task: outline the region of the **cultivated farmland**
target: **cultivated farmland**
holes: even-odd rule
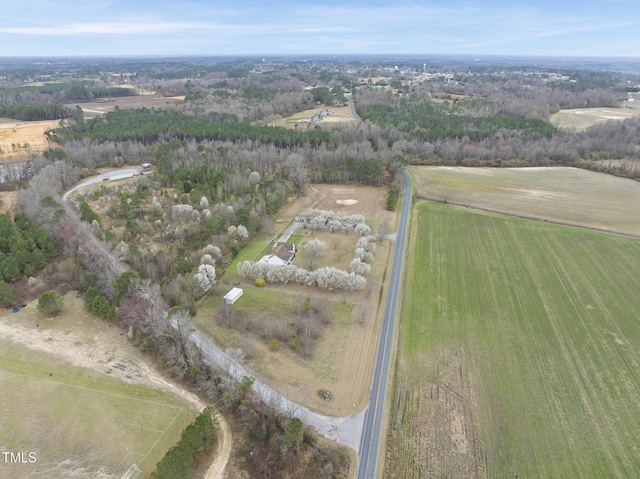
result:
[[[640,401],[640,332],[637,266],[640,262],[640,240],[433,203],[418,204],[412,227],[412,243],[400,334],[400,346],[386,469],[387,477],[520,478],[620,478],[633,477],[640,468],[640,415],[637,408]]]
[[[550,115],[549,121],[559,128],[570,129],[581,131],[591,126],[609,121],[621,121],[625,119],[635,117],[640,115],[640,105],[634,102],[625,102],[624,107],[616,108],[606,107],[594,108],[566,109]]]
[[[640,236],[640,182],[575,168],[556,167],[508,168],[424,167],[410,167],[417,196],[422,198],[530,218],[633,235]]]

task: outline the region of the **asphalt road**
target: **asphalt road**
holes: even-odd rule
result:
[[[108,181],[110,177],[122,174],[130,174],[134,175],[138,174],[139,170],[129,169],[124,169],[120,170],[116,170],[93,177],[87,179],[78,184],[66,192],[62,198],[65,202],[69,196],[74,192],[93,184],[100,183],[103,181]]]
[[[396,240],[396,245],[385,309],[381,335],[378,350],[368,408],[365,413],[364,424],[359,449],[359,461],[356,478],[361,479],[375,479],[377,470],[378,458],[384,455],[380,448],[384,417],[385,403],[389,377],[389,369],[392,352],[396,313],[401,285],[403,263],[411,198],[411,185],[408,173],[404,169],[405,184],[401,215]]]
[[[345,94],[345,96],[348,100],[352,116],[362,125],[364,126],[365,124],[361,117],[356,112],[352,98],[352,93],[347,93],[349,94]]]
[[[323,415],[312,411],[305,407],[286,398],[284,394],[278,392],[265,382],[256,378],[252,388],[264,402],[278,410],[283,414],[289,417],[298,417],[306,426],[312,426],[324,436],[356,449],[361,438],[362,425],[364,413],[360,413],[345,417],[335,417]],[[194,327],[189,334],[189,339],[198,346],[203,353],[205,358],[214,368],[220,368],[239,381],[245,376],[254,376],[236,361],[220,349],[206,334]]]

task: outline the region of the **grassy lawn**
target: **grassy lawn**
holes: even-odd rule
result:
[[[387,477],[423,477],[556,478],[565,477],[602,478],[633,477],[640,468],[640,411],[640,332],[637,266],[640,262],[640,240],[464,209],[449,205],[423,203],[416,208],[400,335],[400,346],[387,465]]]
[[[0,477],[67,477],[74,470],[73,477],[120,477],[135,462],[142,471],[141,477],[147,477],[155,469],[155,465],[178,440],[182,431],[195,417],[194,411],[179,400],[150,388],[128,384],[72,366],[45,354],[0,340],[0,388],[2,395],[0,406],[0,450],[15,452],[36,452],[36,462],[32,464],[10,464],[0,460]]]

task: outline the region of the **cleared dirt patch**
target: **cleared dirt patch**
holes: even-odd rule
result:
[[[357,121],[354,119],[348,106],[332,107],[328,107],[323,106],[296,113],[290,116],[273,121],[268,124],[271,126],[275,126],[291,128],[313,128],[315,125],[329,123],[352,123],[357,126]],[[331,114],[323,115],[322,120],[311,120],[315,116],[329,109]]]
[[[369,225],[381,221],[395,219],[395,214],[386,211],[386,191],[380,188],[351,185],[325,185],[316,184],[308,186],[306,196],[291,201],[279,211],[279,217],[290,217],[306,213],[311,209],[342,211],[348,214],[362,214]]]
[[[20,158],[29,159],[32,153],[42,152],[50,147],[45,131],[58,127],[58,120],[25,122],[8,119],[0,119],[0,158]]]
[[[0,193],[0,214],[5,214],[11,211],[15,211],[17,204],[18,191],[4,191]]]

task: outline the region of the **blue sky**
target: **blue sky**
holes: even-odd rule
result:
[[[0,11],[0,56],[139,55],[336,54],[368,53],[431,54],[579,56],[625,56],[640,57],[640,1],[636,0],[526,0],[462,1],[458,0],[404,1],[309,0],[305,1],[250,1],[100,0],[18,0],[4,3]]]

